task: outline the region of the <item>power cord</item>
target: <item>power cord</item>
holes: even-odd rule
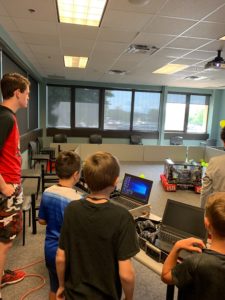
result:
[[[28,297],[27,296],[36,291],[42,288],[46,283],[45,277],[41,275],[37,274],[26,274],[25,277],[36,277],[40,279],[41,279],[41,283],[37,286],[33,288],[32,288],[26,292],[26,293],[21,296],[20,296],[19,300],[23,300]],[[42,260],[38,260],[31,263],[20,268],[14,270],[14,271],[26,269],[30,267],[39,263],[45,262],[44,261],[44,259],[40,259]]]

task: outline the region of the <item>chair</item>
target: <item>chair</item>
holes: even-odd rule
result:
[[[130,144],[135,145],[142,145],[142,140],[140,135],[131,135],[130,138]]]
[[[58,183],[58,179],[59,180],[57,175],[55,174],[57,173],[51,173],[47,172],[44,170],[44,166],[42,165],[41,169],[41,173],[42,189],[42,194],[46,188],[54,184]]]
[[[38,154],[49,154],[50,159],[55,159],[55,148],[51,147],[43,147],[43,142],[41,138],[39,137],[36,139],[37,149]]]
[[[174,136],[170,138],[170,145],[183,145],[183,137],[181,136]]]
[[[94,144],[102,144],[102,136],[98,134],[94,134],[90,135],[89,139],[89,143]]]
[[[22,173],[21,175],[23,188],[24,196],[24,200],[22,208],[23,214],[23,245],[25,245],[25,237],[26,219],[26,215],[25,217],[27,210],[29,213],[29,227],[31,222],[30,213],[31,211],[32,219],[32,233],[35,234],[37,233],[36,220],[36,215],[35,211],[36,203],[40,191],[41,175],[41,171],[37,169],[33,170],[34,169],[22,169]]]
[[[66,134],[58,133],[60,134],[55,134],[53,137],[53,143],[67,143],[67,136]]]
[[[47,168],[47,164],[50,160],[50,158],[49,154],[38,154],[38,151],[36,142],[32,141],[30,141],[28,145],[28,160],[29,166],[31,169],[36,166],[36,163],[45,162]]]

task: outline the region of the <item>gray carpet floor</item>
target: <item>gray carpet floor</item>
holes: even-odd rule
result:
[[[20,236],[15,240],[14,245],[9,254],[6,267],[12,269],[23,268],[27,275],[24,280],[16,284],[6,286],[2,290],[2,295],[4,300],[20,300],[24,299],[33,300],[47,300],[49,288],[48,275],[45,267],[44,258],[44,247],[45,227],[38,224],[37,227],[37,235],[32,235],[30,226],[26,228],[26,245],[22,247],[22,237]],[[125,172],[136,175],[144,174],[145,178],[153,180],[153,188],[150,197],[150,201],[152,208],[152,212],[162,217],[166,202],[168,198],[198,206],[200,205],[200,197],[192,191],[185,191],[179,190],[176,192],[165,192],[162,187],[160,181],[160,175],[163,171],[163,165],[140,163],[135,163],[122,163],[121,168],[120,185],[121,183]],[[134,260],[133,261],[136,272],[136,283],[134,300],[161,300],[166,299],[166,285],[161,282],[159,276],[138,262]],[[32,289],[37,288],[43,281],[45,279],[45,283],[43,287],[24,298],[24,295]],[[32,182],[29,183],[29,187],[32,183]]]

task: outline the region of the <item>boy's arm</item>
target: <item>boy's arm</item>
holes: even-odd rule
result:
[[[47,225],[47,222],[43,219],[38,218],[38,220],[39,224],[43,225]]]
[[[171,272],[177,263],[178,256],[180,251],[183,249],[189,251],[199,252],[201,253],[202,252],[202,248],[206,247],[205,246],[202,240],[194,238],[189,238],[181,240],[175,243],[175,244],[165,261],[163,267],[161,277],[162,281],[166,283],[167,284],[174,284],[173,278],[172,276],[172,272]]]
[[[119,262],[119,274],[122,286],[125,296],[125,300],[132,300],[133,298],[134,287],[135,281],[135,273],[132,264],[131,259],[126,259],[128,260],[120,261]]]
[[[210,160],[209,164],[206,170],[205,175],[202,179],[202,187],[200,197],[200,203],[202,208],[204,208],[207,201],[208,196],[213,192],[212,185],[213,187],[212,179],[213,181],[215,167],[213,165],[213,160]]]
[[[59,248],[57,249],[56,258],[56,267],[59,284],[59,287],[57,292],[56,299],[64,299],[64,290],[65,278],[66,260],[65,251]]]

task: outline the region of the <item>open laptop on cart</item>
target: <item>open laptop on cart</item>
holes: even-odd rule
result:
[[[174,200],[168,199],[164,212],[163,216],[162,221],[158,235],[158,239],[156,239],[155,246],[157,247],[165,253],[169,253],[171,250],[175,242],[181,239],[191,237],[195,237],[200,239],[206,242],[207,236],[207,232],[204,225],[204,209],[199,207],[194,206],[179,202]],[[179,255],[180,258],[185,258],[190,252],[182,250]]]
[[[125,173],[121,189],[119,196],[117,196],[111,199],[111,201],[117,205],[123,206],[131,212],[143,207],[149,208],[149,213],[150,211],[150,206],[148,203],[150,195],[152,189],[153,181],[133,175]]]

